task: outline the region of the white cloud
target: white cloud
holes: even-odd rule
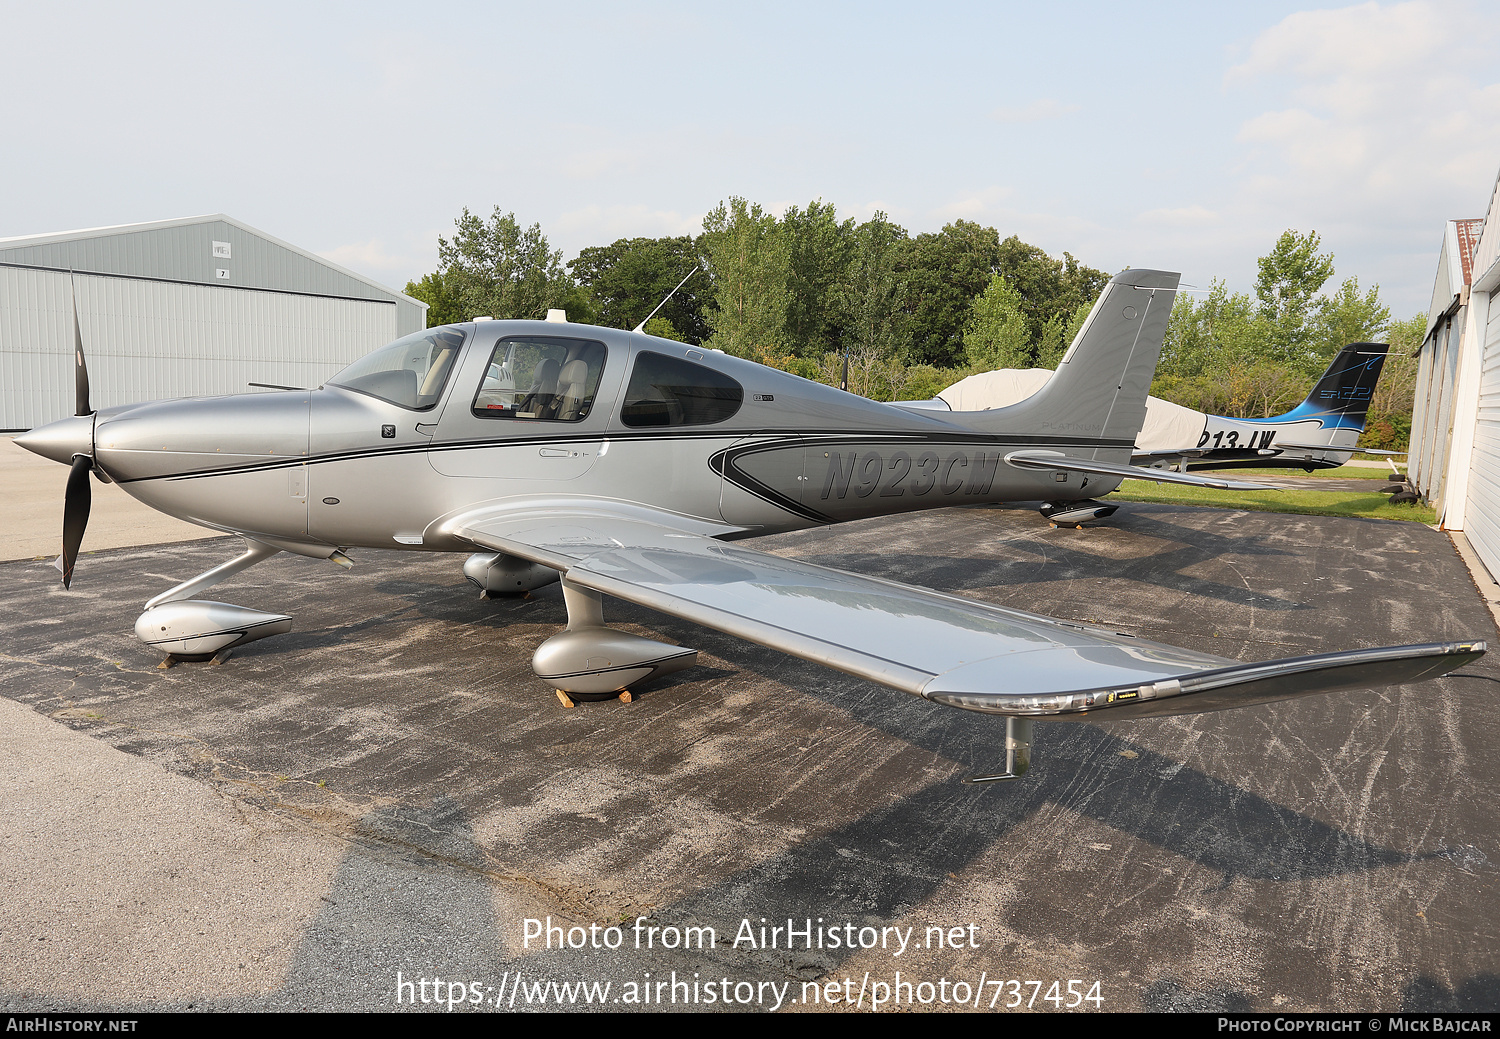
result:
[[[1353,76],[1357,81],[1422,64],[1452,41],[1456,21],[1448,10],[1422,0],[1383,7],[1374,1],[1338,10],[1296,12],[1259,36],[1253,43],[1248,60],[1228,71],[1228,80],[1243,79],[1269,74],[1287,73],[1309,80],[1335,76]]]
[[[1019,107],[1010,107],[1002,106],[989,113],[992,120],[1003,123],[1031,122],[1058,119],[1081,110],[1081,106],[1077,104],[1065,104],[1053,98],[1041,98]]]
[[[401,235],[395,244],[381,237],[344,244],[316,253],[325,259],[399,290],[409,280],[415,280],[436,267],[436,244],[438,235],[452,235],[451,228]]]
[[[1175,208],[1160,208],[1141,213],[1135,219],[1140,223],[1168,227],[1197,227],[1220,222],[1220,214],[1197,204],[1188,206]]]
[[[974,221],[993,220],[1000,214],[1008,212],[999,204],[1014,195],[1012,188],[999,185],[991,185],[967,197],[955,200],[932,210],[932,214],[945,223],[958,219],[962,219]]]
[[[1269,90],[1279,105],[1243,121],[1236,140],[1250,147],[1246,156],[1247,185],[1266,202],[1354,219],[1380,206],[1423,212],[1458,193],[1478,198],[1500,162],[1500,77],[1488,51],[1497,29],[1495,16],[1419,0],[1390,6],[1369,3],[1337,10],[1297,12],[1261,34],[1253,43],[1246,61],[1227,72],[1226,83],[1232,90]]]
[[[562,213],[548,227],[549,238],[555,228],[560,236],[597,245],[628,237],[658,237],[695,235],[701,231],[703,216],[650,208],[642,204],[601,206],[596,204]]]

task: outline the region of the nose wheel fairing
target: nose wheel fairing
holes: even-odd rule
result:
[[[287,615],[272,614],[226,603],[197,600],[179,600],[146,611],[136,620],[135,633],[138,639],[172,658],[188,660],[208,659],[224,650],[273,635],[290,632],[293,619]]]
[[[345,568],[353,564],[343,553],[334,549],[292,544],[275,545],[245,537],[246,549],[239,555],[150,599],[135,624],[135,634],[140,641],[163,652],[169,661],[207,659],[228,649],[292,630],[292,617],[221,602],[194,599],[190,597],[286,549],[305,554],[320,555]]]

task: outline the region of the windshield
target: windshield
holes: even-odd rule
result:
[[[327,383],[370,395],[408,409],[423,411],[430,409],[437,403],[464,338],[463,333],[451,328],[424,330],[399,339],[357,361],[329,379]]]

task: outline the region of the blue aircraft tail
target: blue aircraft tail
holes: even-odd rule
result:
[[[1259,421],[1278,422],[1320,419],[1324,429],[1348,429],[1363,430],[1369,405],[1388,351],[1387,344],[1365,343],[1350,343],[1342,349],[1302,403],[1287,413]]]
[[[1336,466],[1348,460],[1365,424],[1366,417],[1388,350],[1387,344],[1351,343],[1342,348],[1303,402],[1288,412],[1258,420],[1209,415],[1197,446],[1198,453],[1186,462],[1190,470],[1256,467],[1290,467],[1311,470]],[[1157,452],[1151,456],[1156,459],[1170,452]]]

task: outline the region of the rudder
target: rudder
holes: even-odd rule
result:
[[[1291,411],[1272,419],[1324,419],[1324,428],[1346,428],[1363,429],[1366,415],[1388,351],[1388,345],[1375,343],[1352,343],[1343,347],[1303,402]]]

